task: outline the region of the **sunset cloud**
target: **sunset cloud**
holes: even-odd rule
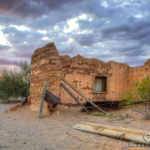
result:
[[[43,46],[49,42],[55,42],[57,48],[61,55],[67,55],[74,56],[78,54],[88,57],[92,57],[100,59],[103,61],[107,61],[112,60],[127,63],[132,66],[143,65],[147,58],[150,58],[150,4],[148,0],[128,0],[124,1],[120,0],[75,0],[59,0],[55,1],[51,0],[10,0],[12,1],[0,0],[0,53],[0,63],[4,65],[13,65],[17,66],[17,63],[22,60],[26,60],[30,62],[31,57],[35,49]]]

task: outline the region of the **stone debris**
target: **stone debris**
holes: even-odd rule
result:
[[[31,103],[30,99],[28,98],[27,97],[26,103],[22,104],[23,103],[19,103],[10,107],[10,108],[5,110],[4,113],[11,112],[12,111],[16,111],[18,109],[23,107],[24,106],[32,104]]]

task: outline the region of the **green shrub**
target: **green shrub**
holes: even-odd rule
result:
[[[140,100],[142,98],[139,97],[138,90],[138,84],[140,83],[136,82],[134,84],[133,82],[131,89],[128,89],[125,94],[124,93],[121,97],[121,100],[125,101],[124,102],[124,103],[129,104],[131,104],[135,102]]]
[[[2,76],[0,82],[0,99],[5,100],[9,100],[11,98],[27,97],[29,96],[30,80],[30,66],[26,63],[28,62],[23,62],[25,63],[21,63],[20,68],[21,66],[21,72],[18,73],[14,72],[9,72],[5,70],[2,72]]]
[[[95,113],[97,114],[93,114],[93,116],[100,117],[105,117],[112,118],[116,118],[117,116],[109,113],[105,114],[101,113]]]
[[[133,84],[130,90],[129,90],[122,96],[121,100],[124,100],[124,104],[122,105],[126,104],[130,104],[135,103],[141,101],[143,101],[143,105],[137,107],[136,111],[142,113],[145,117],[146,119],[150,119],[150,77],[147,77],[143,78],[141,82],[139,82],[133,83]]]
[[[138,87],[137,92],[141,100],[147,100],[145,101],[149,100],[150,102],[150,77],[147,77],[143,79],[140,83]]]
[[[143,80],[138,82],[133,83],[131,89],[127,90],[127,91],[123,96],[122,94],[121,100],[125,100],[127,104],[133,103],[139,101],[147,101],[149,100],[150,102],[150,77],[146,77],[142,79]]]

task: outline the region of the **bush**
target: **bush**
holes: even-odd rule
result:
[[[150,102],[150,77],[147,77],[143,79],[139,85],[137,89],[137,92],[141,100],[147,100],[145,101],[149,100]]]
[[[143,78],[141,82],[138,82],[138,81],[134,83],[133,84],[131,88],[132,89],[127,90],[127,92],[123,95],[121,99],[123,100],[124,99],[128,104],[133,103],[139,101],[150,101],[150,77],[147,77]]]
[[[140,101],[141,103],[143,100],[143,105],[139,107],[137,107],[136,111],[141,113],[144,114],[144,115],[146,119],[150,119],[150,77],[146,77],[144,78],[143,78],[141,82],[139,82],[133,83],[132,88],[125,93],[122,97],[122,99],[126,104],[130,104],[135,103]]]
[[[29,95],[30,79],[29,81],[30,77],[30,69],[29,65],[25,62],[26,63],[21,63],[21,72],[19,73],[13,72],[3,71],[2,76],[0,82],[0,99],[5,100],[9,100],[11,98],[28,97]],[[24,66],[26,67],[23,67]]]

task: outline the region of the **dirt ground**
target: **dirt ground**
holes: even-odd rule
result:
[[[29,106],[27,106],[20,108],[16,111],[6,113],[2,113],[3,109],[8,107],[8,106],[0,104],[0,150],[132,150],[130,149],[139,150],[146,150],[150,149],[150,147],[145,147],[141,145],[136,145],[130,142],[124,141],[90,133],[84,132],[77,130],[73,129],[73,126],[78,123],[83,121],[88,122],[98,123],[117,126],[120,127],[125,127],[150,131],[150,121],[144,120],[140,114],[135,112],[132,108],[128,108],[111,112],[108,112],[117,115],[113,118],[109,117],[99,117],[91,115],[87,115],[85,112],[81,112],[79,108],[71,107],[67,107],[61,106],[59,111],[57,111],[50,116],[38,120],[37,113],[30,111]]]

